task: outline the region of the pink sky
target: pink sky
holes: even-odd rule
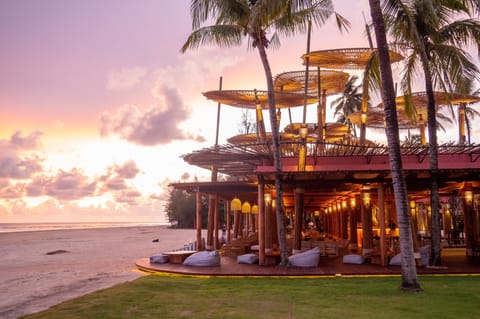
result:
[[[265,82],[262,68],[257,52],[247,50],[247,45],[232,49],[208,47],[182,55],[178,52],[190,32],[189,1],[141,0],[66,1],[62,0],[2,0],[0,4],[0,45],[2,52],[0,62],[0,222],[17,221],[108,221],[115,220],[164,221],[164,207],[167,196],[166,185],[173,181],[209,178],[209,173],[186,164],[178,157],[193,150],[213,145],[215,137],[216,104],[206,100],[200,92],[218,89],[218,77],[223,76],[223,89],[265,89]],[[366,47],[362,10],[368,18],[368,1],[336,0],[336,9],[352,23],[350,34],[340,35],[331,20],[323,29],[313,31],[311,50],[350,47]],[[280,49],[268,52],[274,74],[303,68],[301,58],[306,46],[306,35],[283,40]],[[222,110],[221,141],[238,133],[238,111],[225,106]]]

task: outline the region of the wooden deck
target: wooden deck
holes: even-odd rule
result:
[[[401,268],[398,266],[383,266],[371,264],[353,265],[355,264],[342,264],[342,257],[321,257],[320,262],[318,267],[308,268],[269,266],[238,264],[236,258],[221,256],[221,267],[193,267],[180,264],[164,263],[166,264],[151,264],[148,258],[139,259],[136,263],[137,268],[143,271],[158,273],[176,274],[190,276],[217,276],[222,277],[269,276],[273,277],[280,276],[343,276],[368,275],[372,276],[383,275],[401,275]],[[417,267],[417,272],[419,275],[428,274],[480,274],[480,262],[472,262],[468,260],[465,255],[465,249],[459,248],[448,248],[443,250],[442,255],[442,268]]]

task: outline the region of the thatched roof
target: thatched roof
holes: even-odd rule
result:
[[[340,93],[344,91],[346,82],[348,82],[349,74],[341,71],[325,70],[309,70],[308,83],[308,94],[318,94],[318,84],[319,71],[320,73],[320,90],[325,92],[327,95]],[[294,71],[281,73],[275,77],[274,84],[276,91],[287,92],[296,92],[303,93],[305,86],[306,70],[301,71]]]
[[[202,94],[209,99],[224,104],[236,107],[255,109],[257,104],[260,104],[263,109],[268,109],[268,91],[250,90],[217,90],[205,92]],[[305,94],[275,92],[275,100],[277,108],[282,108],[298,106],[303,106]],[[318,102],[318,98],[307,94],[307,104],[312,104]]]
[[[364,69],[370,57],[377,49],[363,48],[345,48],[343,49],[323,50],[310,52],[310,54],[305,54],[301,57],[305,63],[307,56],[309,59],[309,65],[332,69]],[[390,51],[390,59],[391,63],[397,62],[405,58],[403,56],[393,51]]]

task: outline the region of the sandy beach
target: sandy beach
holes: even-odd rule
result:
[[[0,233],[0,318],[8,319],[43,310],[69,299],[124,282],[133,280],[143,275],[135,269],[135,260],[180,247],[195,240],[195,230],[170,229],[163,226],[146,226],[142,227],[108,228],[102,229],[80,229],[9,233]],[[152,241],[158,238],[158,242]]]

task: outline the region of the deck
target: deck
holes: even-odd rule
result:
[[[288,277],[329,276],[366,276],[397,275],[401,275],[401,267],[397,266],[384,266],[372,264],[364,264],[360,265],[348,264],[343,264],[341,257],[336,257],[332,256],[320,258],[320,262],[318,267],[310,268],[267,266],[238,264],[235,258],[222,256],[220,267],[193,267],[180,264],[164,263],[166,264],[151,264],[148,257],[141,259],[136,262],[137,268],[143,271],[158,273],[174,274],[190,276],[241,277],[269,276],[273,277],[282,276]],[[464,248],[447,248],[442,251],[442,267],[438,268],[428,267],[417,267],[417,273],[420,275],[437,274],[446,275],[475,274],[480,274],[480,262],[472,262],[466,259]]]

